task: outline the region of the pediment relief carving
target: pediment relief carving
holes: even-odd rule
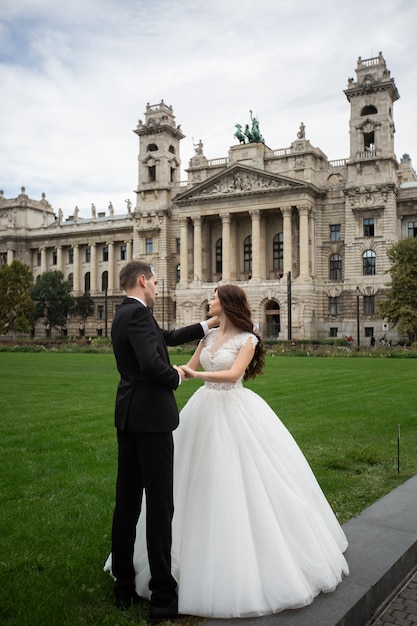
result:
[[[227,172],[217,176],[210,181],[206,181],[178,199],[181,201],[199,199],[217,196],[241,194],[260,193],[281,189],[299,188],[306,185],[300,182],[289,180],[281,177],[264,174],[253,170],[233,169]]]

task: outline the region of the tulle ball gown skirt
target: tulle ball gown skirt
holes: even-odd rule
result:
[[[175,450],[175,510],[173,524],[173,572],[178,582],[180,613],[226,618],[264,615],[307,605],[321,592],[331,592],[348,572],[348,566],[343,554],[347,546],[346,538],[298,445],[274,412],[260,396],[240,385],[234,386],[205,384],[191,398],[181,413],[180,427],[174,432]],[[148,596],[149,567],[147,562],[144,519],[142,510],[135,548],[136,584],[139,595]]]

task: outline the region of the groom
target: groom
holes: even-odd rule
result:
[[[116,312],[111,333],[114,352],[120,377],[116,398],[115,419],[118,441],[118,471],[112,533],[112,573],[115,579],[114,586],[116,605],[122,609],[138,602],[139,598],[135,591],[135,572],[133,564],[133,555],[137,521],[140,514],[143,490],[146,490],[147,516],[146,522],[148,555],[151,575],[149,586],[151,592],[150,609],[151,618],[157,621],[175,617],[178,612],[177,583],[171,573],[171,555],[173,503],[173,445],[172,432],[179,424],[179,415],[173,392],[184,378],[183,370],[170,364],[166,346],[180,344],[201,338],[216,322],[215,318],[174,331],[160,329],[150,310],[155,304],[157,293],[157,277],[151,265],[134,259],[122,268],[119,280],[127,295]]]

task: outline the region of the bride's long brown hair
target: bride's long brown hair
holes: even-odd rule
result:
[[[247,299],[245,291],[239,286],[232,284],[225,284],[217,287],[217,293],[225,314],[234,326],[243,331],[252,333],[258,338],[253,357],[246,370],[243,377],[244,380],[253,379],[258,375],[263,374],[264,360],[264,347],[259,333],[254,330],[251,315],[251,311]]]

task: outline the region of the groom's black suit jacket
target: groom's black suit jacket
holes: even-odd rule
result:
[[[118,369],[121,376],[117,391],[115,413],[115,425],[119,430],[133,432],[167,432],[175,429],[179,422],[178,410],[173,392],[178,387],[179,381],[178,372],[171,366],[166,345],[174,346],[201,338],[205,334],[200,323],[174,331],[167,331],[160,328],[149,309],[133,298],[126,297],[117,311],[112,326],[111,336]]]

